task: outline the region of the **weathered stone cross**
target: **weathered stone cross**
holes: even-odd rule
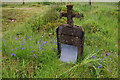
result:
[[[67,17],[67,24],[70,24],[68,25],[72,27],[73,25],[73,19],[72,18],[74,17],[79,18],[84,16],[79,13],[81,12],[77,13],[73,13],[73,8],[72,10],[73,6],[72,4],[68,4],[67,7],[67,11],[63,12],[64,11],[60,12],[60,18],[63,17]]]
[[[56,29],[57,37],[58,52],[58,56],[60,56],[60,60],[66,62],[71,62],[75,63],[76,62],[78,57],[82,56],[83,52],[84,38],[84,30],[81,26],[73,25],[73,17],[79,18],[84,16],[83,15],[79,13],[73,13],[73,6],[72,4],[68,4],[67,7],[67,11],[63,12],[60,12],[60,18],[63,17],[67,17],[67,24],[63,24],[61,25]]]

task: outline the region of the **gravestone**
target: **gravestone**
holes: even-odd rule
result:
[[[84,37],[84,29],[80,26],[75,25],[73,24],[73,20],[72,18],[74,17],[79,18],[84,16],[79,13],[73,13],[73,6],[72,4],[68,4],[67,7],[67,11],[63,12],[60,12],[60,18],[63,17],[67,17],[67,24],[63,24],[61,25],[56,29],[57,37],[58,53],[59,56],[61,61],[67,62],[71,62],[75,63],[78,57],[82,56],[83,54]]]

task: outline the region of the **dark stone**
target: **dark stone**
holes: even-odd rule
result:
[[[75,46],[78,48],[78,56],[79,56],[83,55],[83,51],[84,39],[84,30],[81,26],[73,25],[73,19],[72,18],[74,17],[79,18],[84,16],[79,13],[75,13],[71,12],[73,11],[72,7],[73,9],[73,5],[72,4],[68,4],[67,7],[67,11],[63,12],[64,11],[60,12],[60,18],[63,17],[67,17],[67,24],[60,25],[56,30],[57,36],[57,40],[58,50],[58,54],[60,58],[61,48],[61,43],[62,43]]]
[[[81,56],[83,52],[84,38],[84,29],[80,26],[78,26],[74,25],[73,27],[69,27],[69,25],[65,24],[66,25],[62,25],[58,27],[56,31],[57,33],[57,38],[58,52],[59,56],[61,52],[61,43],[68,44],[69,45],[73,45],[77,47],[78,47],[78,56]]]

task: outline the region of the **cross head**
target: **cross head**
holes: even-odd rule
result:
[[[84,16],[81,14],[79,13],[81,12],[77,13],[73,13],[73,8],[72,10],[73,6],[72,4],[68,4],[67,7],[67,12],[65,11],[66,12],[62,12],[64,11],[60,12],[60,18],[63,17],[67,17],[67,24],[70,24],[68,25],[72,27],[73,25],[73,17],[79,18]]]

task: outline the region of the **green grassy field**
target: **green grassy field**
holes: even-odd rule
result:
[[[84,28],[85,32],[84,54],[79,60],[79,61],[74,64],[72,63],[67,63],[60,61],[57,54],[57,50],[56,29],[59,25],[67,23],[67,19],[63,17],[63,18],[60,19],[59,14],[60,16],[60,11],[64,11],[66,8],[66,4],[68,3],[43,3],[37,2],[35,3],[25,3],[23,6],[22,3],[3,3],[2,6],[2,36],[2,50],[0,50],[1,53],[2,51],[2,78],[117,78],[118,76],[118,4],[114,3],[92,3],[92,6],[89,6],[89,3],[70,3],[74,5],[74,7],[73,8],[75,12],[81,12],[84,16],[84,18],[79,18],[81,19],[74,18],[74,24],[82,26]]]

